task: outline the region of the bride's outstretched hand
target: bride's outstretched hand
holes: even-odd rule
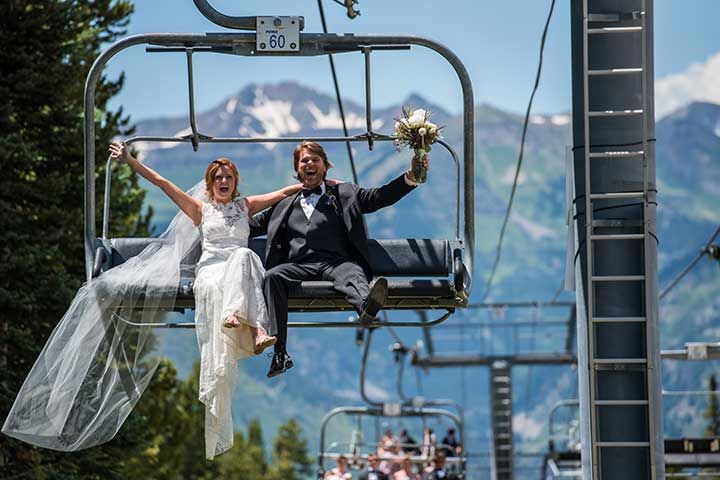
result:
[[[122,163],[128,163],[132,158],[132,157],[127,146],[124,142],[112,142],[109,146],[110,157],[113,159]]]
[[[343,181],[335,179],[327,179],[326,182],[327,185],[332,187],[344,183]]]

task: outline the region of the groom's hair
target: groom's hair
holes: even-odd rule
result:
[[[298,172],[298,164],[303,150],[307,150],[312,153],[320,156],[322,159],[326,168],[325,176],[327,175],[327,171],[334,166],[328,159],[327,155],[323,147],[319,143],[310,141],[305,141],[297,145],[293,153],[293,159],[294,171]]]

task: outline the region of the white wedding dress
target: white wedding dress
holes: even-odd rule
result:
[[[250,327],[261,327],[268,331],[268,316],[262,290],[262,281],[265,270],[258,255],[248,248],[249,224],[245,198],[226,203],[203,203],[201,222],[199,226],[202,244],[202,255],[196,266],[196,276],[193,288],[196,302],[196,328],[201,360],[200,368],[199,399],[206,407],[205,430],[206,456],[208,460],[232,447],[234,434],[231,409],[232,397],[237,376],[237,360],[253,355],[254,341]],[[229,329],[223,326],[224,320],[233,313],[241,322],[241,327]]]
[[[250,327],[261,326],[269,331],[267,312],[261,288],[264,269],[258,256],[248,249],[249,226],[245,198],[225,204],[208,203],[203,179],[187,192],[203,203],[201,224],[197,228],[188,216],[179,211],[162,235],[136,256],[90,280],[80,288],[64,316],[56,326],[22,386],[2,427],[4,434],[37,446],[62,451],[78,451],[108,442],[115,436],[149,384],[162,358],[153,348],[153,328],[144,328],[142,324],[163,323],[166,312],[173,310],[180,280],[193,268],[196,273],[195,290],[197,334],[201,358],[199,397],[206,407],[206,456],[210,458],[231,448],[233,441],[231,406],[238,360],[253,354],[254,346]],[[239,329],[223,328],[223,320],[232,312],[244,323]],[[203,246],[201,260],[195,265],[185,263],[201,241]]]

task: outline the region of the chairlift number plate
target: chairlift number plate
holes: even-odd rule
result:
[[[256,17],[256,50],[258,53],[265,52],[288,52],[299,51],[300,43],[300,17],[280,16]]]

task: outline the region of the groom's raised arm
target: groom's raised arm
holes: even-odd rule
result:
[[[417,184],[411,181],[407,177],[407,173],[404,173],[387,184],[380,187],[368,189],[357,187],[357,198],[363,213],[371,213],[379,209],[392,205],[416,188]]]

